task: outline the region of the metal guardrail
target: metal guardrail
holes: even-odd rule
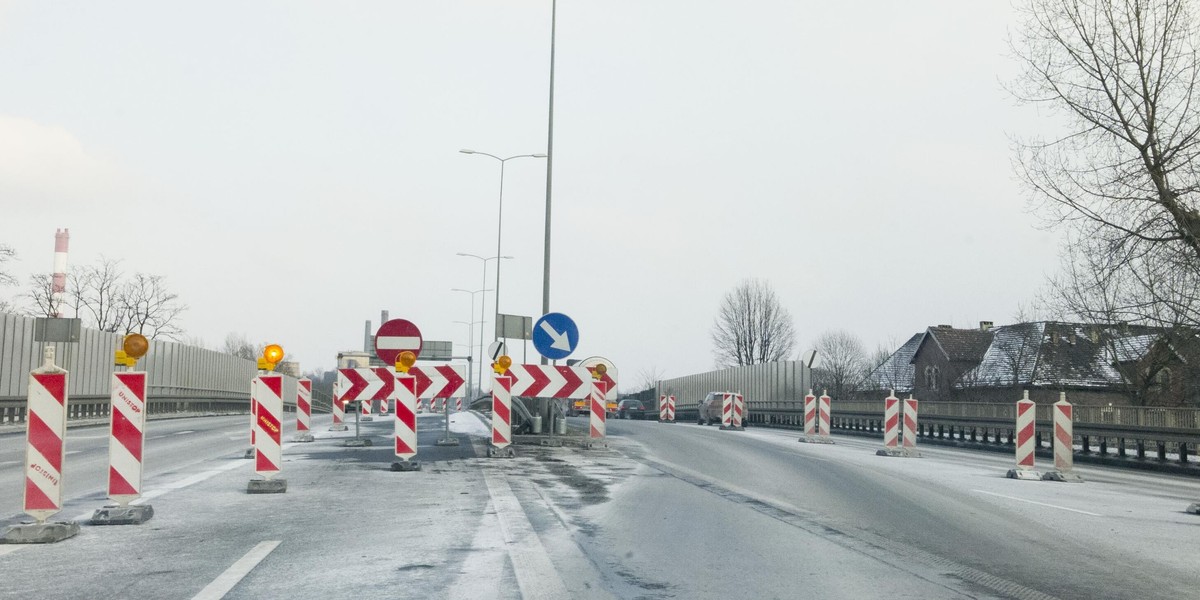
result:
[[[1146,458],[1148,447],[1153,448],[1158,460],[1165,461],[1173,454],[1179,462],[1188,463],[1190,455],[1200,449],[1200,409],[1139,407],[1086,406],[1075,405],[1073,435],[1083,453],[1093,453],[1093,448],[1103,456],[1113,447],[1117,456],[1123,457],[1131,450],[1140,458]],[[1010,446],[1015,435],[1016,405],[1011,404],[936,402],[921,402],[918,423],[918,437]],[[831,425],[833,429],[883,437],[883,402],[836,401],[831,404]],[[803,401],[749,401],[747,422],[752,425],[803,430]],[[1036,425],[1039,448],[1048,448],[1053,425],[1051,405],[1037,405]],[[677,407],[677,419],[685,421],[697,418],[697,403]]]

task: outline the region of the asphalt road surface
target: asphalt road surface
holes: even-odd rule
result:
[[[923,447],[923,458],[875,457],[876,441],[836,437],[833,445],[801,444],[794,432],[751,428],[743,432],[646,421],[610,421],[607,448],[520,446],[514,459],[486,458],[481,420],[465,413],[452,418],[461,446],[435,447],[445,421],[433,414],[419,417],[421,472],[392,472],[391,420],[362,424],[372,448],[342,447],[350,432],[329,432],[329,416],[315,419],[316,442],[284,444],[286,494],[248,495],[254,462],[246,459],[248,416],[150,422],[147,434],[145,494],[156,515],[142,526],[84,526],[78,536],[53,545],[0,545],[0,598],[778,598],[1193,598],[1200,589],[1195,544],[1200,518],[1182,511],[1200,496],[1200,480],[1081,466],[1085,484],[1005,480],[1010,460],[1002,455]],[[72,429],[67,439],[67,507],[52,520],[83,519],[103,504],[107,445],[104,428]],[[0,515],[19,523],[23,435],[0,434]]]

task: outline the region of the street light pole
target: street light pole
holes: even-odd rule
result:
[[[468,149],[464,149],[459,152],[466,154],[476,154],[490,157],[500,162],[500,177],[498,211],[498,225],[496,258],[501,257],[502,219],[503,189],[506,162],[513,159],[529,157],[534,158],[547,158],[547,154],[529,154],[515,155],[504,158],[488,153]],[[499,314],[500,264],[497,260],[495,292],[495,319],[498,323]],[[499,339],[499,334],[494,336],[494,340]]]
[[[483,267],[481,291],[486,287],[486,265],[488,261],[496,260],[499,265],[499,259],[513,259],[513,256],[485,257],[469,253],[459,252],[455,255],[474,258],[480,260]],[[484,316],[486,295],[485,294],[480,303],[480,362],[480,374],[482,379],[484,361],[482,361],[484,333],[483,327],[486,322]],[[482,382],[479,387],[482,391]],[[487,292],[493,290],[483,290]]]
[[[552,20],[550,54],[549,98],[548,113],[548,132],[547,155],[545,216],[543,284],[542,297],[542,315],[550,313],[549,298],[550,264],[551,254],[551,210],[552,188],[552,175],[554,91],[555,51],[556,17],[556,0],[552,0]],[[544,355],[541,359],[541,365],[549,364]]]
[[[471,310],[468,316],[473,322],[456,321],[454,322],[468,325],[469,339],[468,346],[469,350],[468,354],[474,354],[473,325],[474,302],[475,294],[480,293],[484,293],[492,290],[484,288],[472,291],[459,288],[452,288],[452,291],[462,292],[470,294],[471,298]],[[481,336],[480,344],[482,345],[483,336],[482,327],[483,323],[482,318],[482,309],[480,322]],[[471,384],[478,383],[472,379]],[[482,357],[482,348],[480,355]],[[483,308],[481,302],[481,309]],[[486,274],[483,276],[486,278]]]

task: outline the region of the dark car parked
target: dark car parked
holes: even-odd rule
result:
[[[645,419],[657,417],[657,413],[651,409],[643,402],[639,400],[631,398],[627,398],[619,401],[616,412],[617,418],[624,419]]]

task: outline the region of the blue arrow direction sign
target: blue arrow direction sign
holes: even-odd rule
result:
[[[532,338],[536,350],[543,356],[551,360],[559,360],[567,357],[576,349],[579,339],[579,334],[577,326],[571,318],[561,313],[548,313],[540,318],[533,327]]]

